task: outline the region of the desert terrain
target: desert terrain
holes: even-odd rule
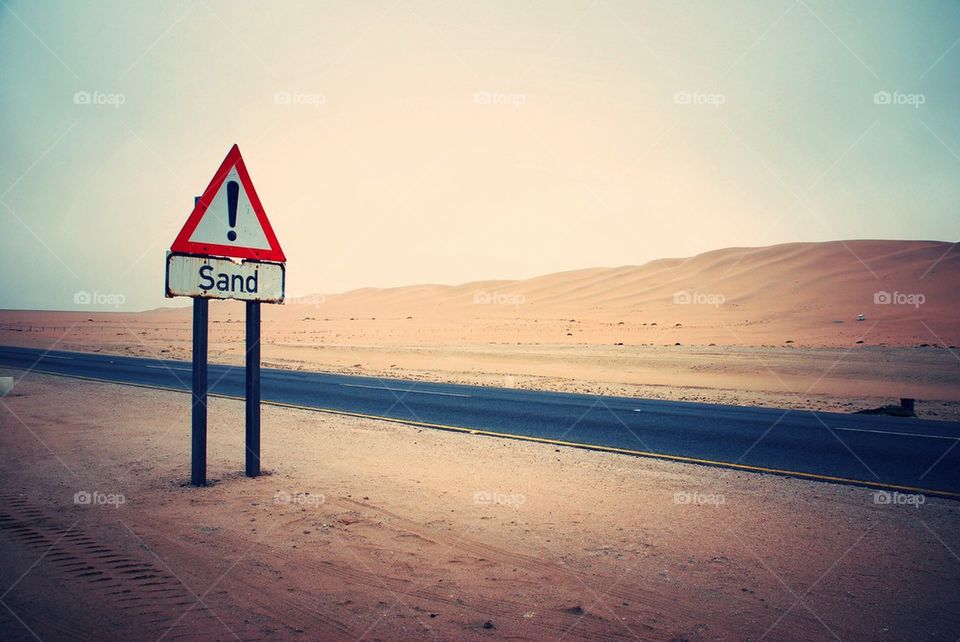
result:
[[[911,241],[846,241],[725,249],[689,258],[655,261],[642,266],[579,270],[519,281],[483,281],[456,286],[426,285],[387,289],[366,288],[341,294],[290,295],[284,306],[263,305],[263,358],[265,366],[461,383],[846,412],[881,406],[904,397],[918,398],[917,415],[932,419],[960,419],[960,278],[960,255],[950,243]],[[191,315],[188,307],[139,313],[0,311],[0,344],[190,360]],[[210,360],[221,363],[243,363],[243,305],[224,301],[211,305]]]
[[[0,0],[0,642],[118,642],[323,641],[960,642],[960,2],[567,0],[560,2],[303,2]]]
[[[11,579],[0,618],[5,639],[116,639],[399,639],[906,640],[954,640],[960,623],[960,596],[950,588],[960,580],[960,503],[929,497],[910,503],[884,502],[868,489],[429,430],[387,422],[264,406],[264,477],[243,478],[243,404],[216,398],[210,404],[210,487],[189,487],[189,396],[10,370],[0,374],[18,377],[16,392],[0,404],[0,478],[2,482],[0,574]]]
[[[955,639],[960,620],[957,592],[942,590],[960,580],[960,504],[951,500],[441,431],[377,420],[266,405],[263,409],[263,477],[243,477],[243,403],[228,399],[210,399],[208,487],[189,486],[189,395],[51,376],[38,371],[5,370],[17,379],[15,393],[0,402],[1,486],[0,576],[12,578],[0,617],[5,639],[131,639],[441,639],[850,640]],[[960,419],[960,361],[957,356],[957,260],[946,243],[848,242],[724,251],[636,267],[584,270],[522,281],[362,290],[336,295],[293,296],[282,306],[264,306],[263,361],[269,367],[642,397],[853,412],[912,397],[922,418]],[[188,360],[191,352],[189,307],[140,312],[0,311],[0,344]],[[243,306],[217,301],[211,306],[210,361],[243,363]],[[873,302],[877,292],[920,294],[922,303]]]

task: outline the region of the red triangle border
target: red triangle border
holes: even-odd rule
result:
[[[238,147],[234,144],[195,206],[192,212],[171,246],[171,252],[205,256],[215,256],[276,262],[285,262],[286,258],[251,181]],[[226,177],[235,165],[238,175],[265,235],[271,249],[261,249],[193,242],[189,240]]]

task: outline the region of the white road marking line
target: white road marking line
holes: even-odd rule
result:
[[[406,393],[436,395],[441,396],[464,397],[472,397],[472,395],[467,394],[412,390],[408,389],[401,389],[382,386],[374,386],[355,384],[338,384],[344,387],[363,388],[367,389],[382,390]]]
[[[180,368],[165,366],[150,365],[146,365],[147,368],[161,369],[166,370],[188,372],[192,372],[192,368]]]
[[[51,358],[67,360],[74,360],[74,358],[72,357],[53,355],[46,355],[41,358],[47,359],[45,358]]]
[[[864,432],[913,437],[933,438],[937,439],[956,440],[960,439],[960,437],[955,437],[943,435],[934,435],[891,431],[887,431],[868,429],[844,428],[832,428],[832,430],[840,431],[859,432]]]
[[[949,436],[945,435],[934,435],[918,433],[911,433],[895,431],[887,431],[871,429],[843,428],[830,428],[835,431],[860,432],[873,433],[881,434],[912,437],[929,438],[951,440],[953,441],[960,440],[960,437]],[[633,412],[643,412],[642,409],[633,409]]]

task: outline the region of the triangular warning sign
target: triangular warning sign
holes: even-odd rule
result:
[[[238,147],[234,144],[195,206],[184,226],[171,246],[171,252],[178,253],[218,256],[279,262],[285,262],[285,257],[251,181]]]

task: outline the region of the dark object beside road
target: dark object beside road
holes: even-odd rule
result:
[[[856,411],[854,414],[881,415],[900,417],[916,417],[915,408],[915,400],[911,398],[902,398],[899,405],[891,404],[877,408]]]

